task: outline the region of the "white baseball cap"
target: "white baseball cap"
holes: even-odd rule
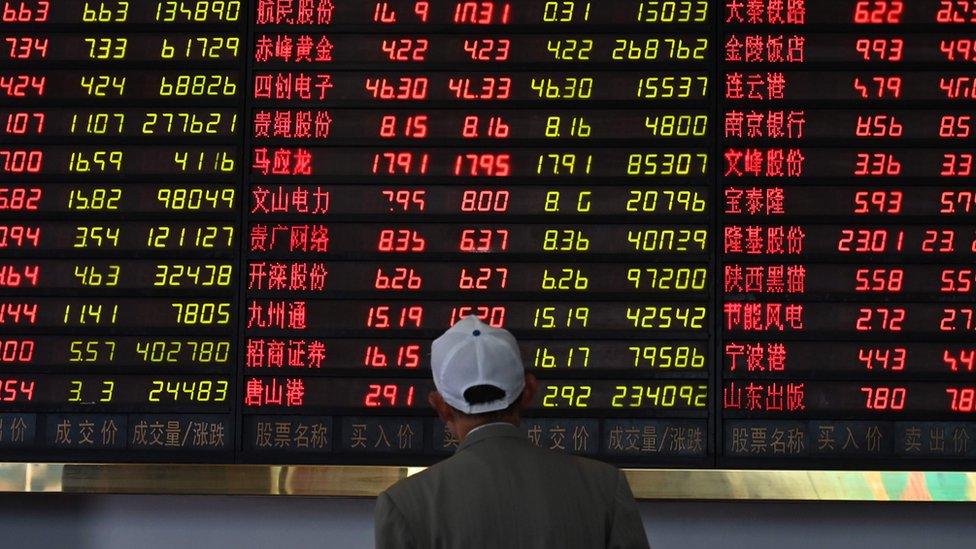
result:
[[[454,408],[467,414],[477,414],[503,410],[521,396],[525,383],[524,369],[516,340],[508,331],[492,327],[483,323],[475,316],[467,316],[435,340],[431,347],[431,364],[435,386],[446,402]],[[472,387],[486,385],[497,387],[506,394],[503,399],[477,404],[469,404],[464,397],[464,392]]]

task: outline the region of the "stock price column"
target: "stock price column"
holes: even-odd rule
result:
[[[237,309],[239,168],[244,15],[239,1],[3,0],[0,4],[0,391],[0,452],[49,459],[229,461],[233,459]]]
[[[249,121],[252,144],[247,218],[246,329],[242,437],[244,460],[428,462],[453,450],[457,443],[431,416],[425,397],[432,388],[428,366],[430,340],[467,314],[514,331],[528,364],[541,378],[541,391],[523,428],[536,445],[628,463],[705,463],[710,451],[708,424],[712,274],[710,160],[713,36],[711,5],[705,1],[429,1],[255,1]]]
[[[860,463],[864,467],[968,467],[976,453],[974,361],[976,232],[973,175],[973,119],[976,3],[927,0],[745,2],[725,0],[721,30],[724,89],[723,154],[723,396],[722,463],[729,465],[798,466]]]

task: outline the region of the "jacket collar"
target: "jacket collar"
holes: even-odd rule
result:
[[[510,438],[524,439],[524,436],[519,428],[514,425],[507,423],[494,423],[481,426],[471,431],[460,444],[456,452],[460,452],[469,447],[488,439],[501,437]]]

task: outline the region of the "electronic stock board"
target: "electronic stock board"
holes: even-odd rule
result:
[[[522,427],[535,445],[637,467],[838,468],[972,468],[976,454],[976,204],[973,133],[976,99],[976,1],[970,0],[129,0],[0,0],[0,457],[4,460],[429,464],[458,446],[428,408],[430,340],[466,314],[514,332],[541,387]]]

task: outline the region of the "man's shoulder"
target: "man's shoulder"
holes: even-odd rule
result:
[[[538,447],[532,445],[528,445],[532,454],[547,468],[552,468],[556,471],[563,471],[581,476],[609,481],[615,479],[620,471],[615,467],[600,461],[576,455]]]
[[[517,445],[515,450],[506,454],[505,468],[522,468],[531,463],[548,475],[572,477],[610,486],[615,485],[621,472],[615,467],[599,461],[566,453],[549,450],[526,443]],[[398,482],[385,491],[395,502],[435,492],[445,484],[478,475],[477,467],[485,463],[479,459],[477,449],[473,448],[454,455]]]
[[[447,476],[460,469],[464,469],[463,460],[460,454],[454,454],[437,463],[425,468],[421,471],[402,479],[391,486],[385,491],[388,495],[395,496],[412,492],[430,484],[435,483]]]

